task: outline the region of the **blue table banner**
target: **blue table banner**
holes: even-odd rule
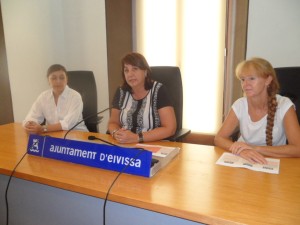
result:
[[[136,175],[147,177],[150,177],[151,164],[152,156],[152,152],[143,149],[133,148],[128,148],[117,146],[73,140],[50,137],[51,136],[30,135],[28,142],[27,152],[32,155],[49,158],[94,167],[126,173]]]

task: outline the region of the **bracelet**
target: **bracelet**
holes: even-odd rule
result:
[[[114,135],[120,128],[113,130],[111,134],[111,135],[114,139]]]
[[[138,141],[139,143],[143,143],[144,141],[143,133],[141,132],[139,133],[138,134]]]

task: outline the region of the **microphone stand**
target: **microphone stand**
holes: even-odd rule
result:
[[[95,114],[90,115],[84,118],[78,122],[65,133],[64,138],[65,140],[67,135],[70,131],[71,131],[77,126],[84,121],[90,118],[97,116],[97,115],[102,113],[112,108],[110,107],[109,107],[105,109],[99,112],[98,112]]]
[[[110,145],[119,147],[119,146],[110,142],[94,136],[88,136],[88,140],[99,140]]]

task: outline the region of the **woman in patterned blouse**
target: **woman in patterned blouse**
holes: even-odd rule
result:
[[[108,129],[113,138],[117,140],[120,143],[125,143],[146,142],[159,140],[167,138],[175,134],[176,128],[176,121],[174,109],[165,86],[159,82],[151,80],[151,71],[147,62],[143,55],[136,53],[128,53],[122,60],[122,69],[123,85],[117,89],[114,97],[111,115],[108,125]]]

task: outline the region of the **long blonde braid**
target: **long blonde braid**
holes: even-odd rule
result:
[[[266,145],[271,146],[272,146],[273,134],[273,130],[275,115],[277,107],[276,95],[272,95],[271,97],[269,94],[268,99],[268,113],[267,118],[266,135]]]

